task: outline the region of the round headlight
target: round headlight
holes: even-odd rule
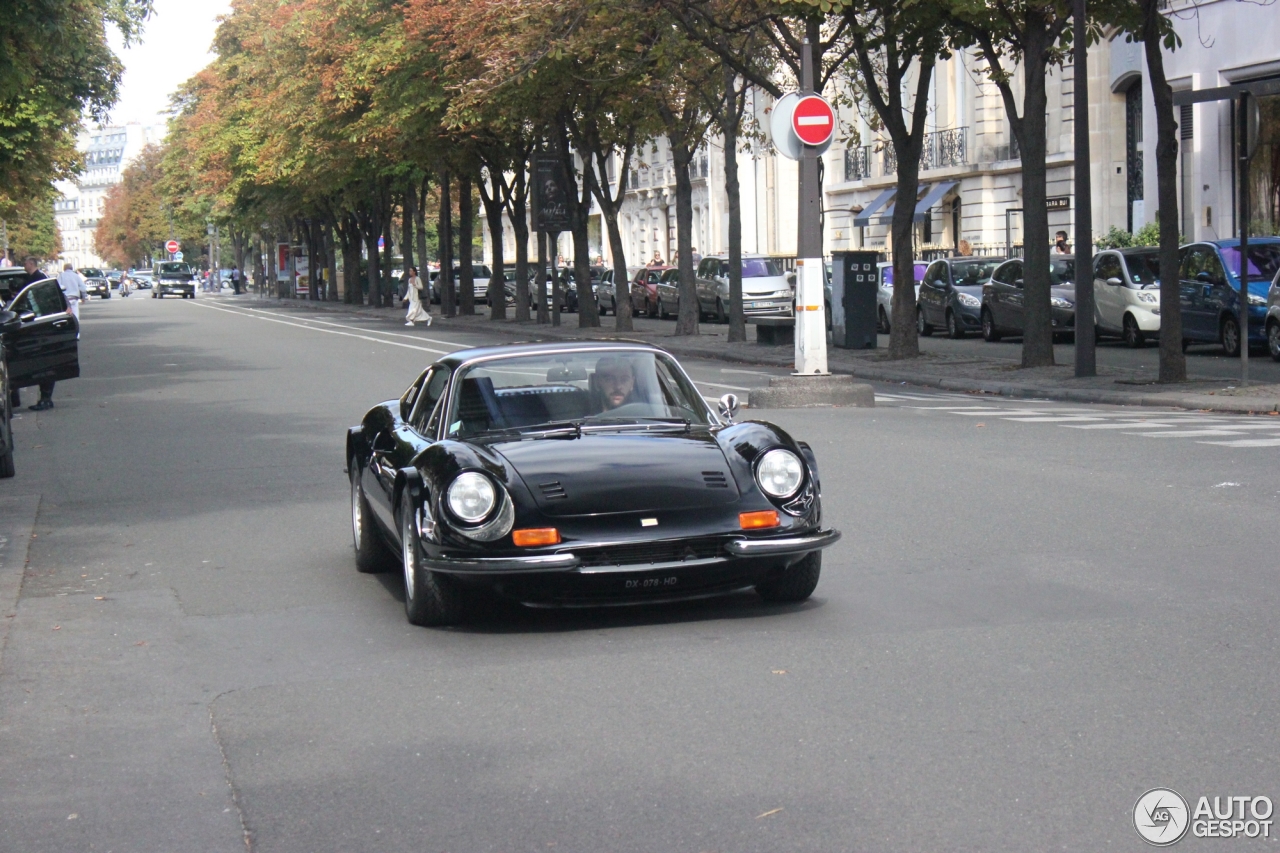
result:
[[[467,523],[477,523],[483,521],[493,510],[497,501],[497,494],[491,481],[484,475],[473,472],[467,472],[458,476],[450,486],[447,492],[448,505],[452,513],[460,520]]]
[[[794,494],[799,488],[803,480],[803,466],[799,458],[792,452],[784,449],[775,449],[763,454],[756,468],[756,479],[761,489],[768,495],[775,498],[787,498]]]

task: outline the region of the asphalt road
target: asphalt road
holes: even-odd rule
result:
[[[17,421],[18,477],[0,483],[0,798],[0,851],[453,851],[691,851],[929,851],[1144,850],[1131,811],[1144,790],[1167,785],[1185,796],[1280,795],[1276,513],[1280,420],[1016,401],[883,388],[877,409],[756,412],[813,444],[822,467],[826,518],[846,536],[827,553],[818,593],[804,606],[764,607],[750,594],[687,605],[579,612],[506,610],[459,630],[422,630],[405,623],[399,576],[360,576],[352,563],[343,434],[373,402],[397,395],[435,355],[483,338],[386,322],[244,310],[257,302],[199,298],[195,301],[113,300],[86,307],[81,379],[58,385],[56,409]],[[771,371],[694,361],[691,372],[709,398],[764,383]],[[1180,850],[1271,850],[1274,842],[1185,838]]]

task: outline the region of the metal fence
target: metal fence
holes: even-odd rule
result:
[[[861,180],[870,177],[871,145],[845,149],[845,181],[851,181]]]
[[[925,134],[920,159],[920,171],[958,166],[969,163],[968,127],[959,127],[952,129],[934,132]],[[896,156],[891,146],[886,143],[882,153],[884,176],[896,174],[897,168]]]

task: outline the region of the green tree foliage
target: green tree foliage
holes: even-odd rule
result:
[[[29,255],[44,259],[56,258],[62,252],[62,239],[56,224],[52,196],[47,195],[18,207],[5,220],[11,257],[19,261]]]

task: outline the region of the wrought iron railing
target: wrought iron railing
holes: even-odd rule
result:
[[[925,134],[920,159],[920,171],[966,165],[969,161],[968,127],[959,127]],[[891,146],[886,142],[882,154],[884,175],[896,174],[897,168],[896,155]]]
[[[870,177],[871,146],[861,146],[846,149],[844,154],[845,180],[850,181],[862,180]]]

